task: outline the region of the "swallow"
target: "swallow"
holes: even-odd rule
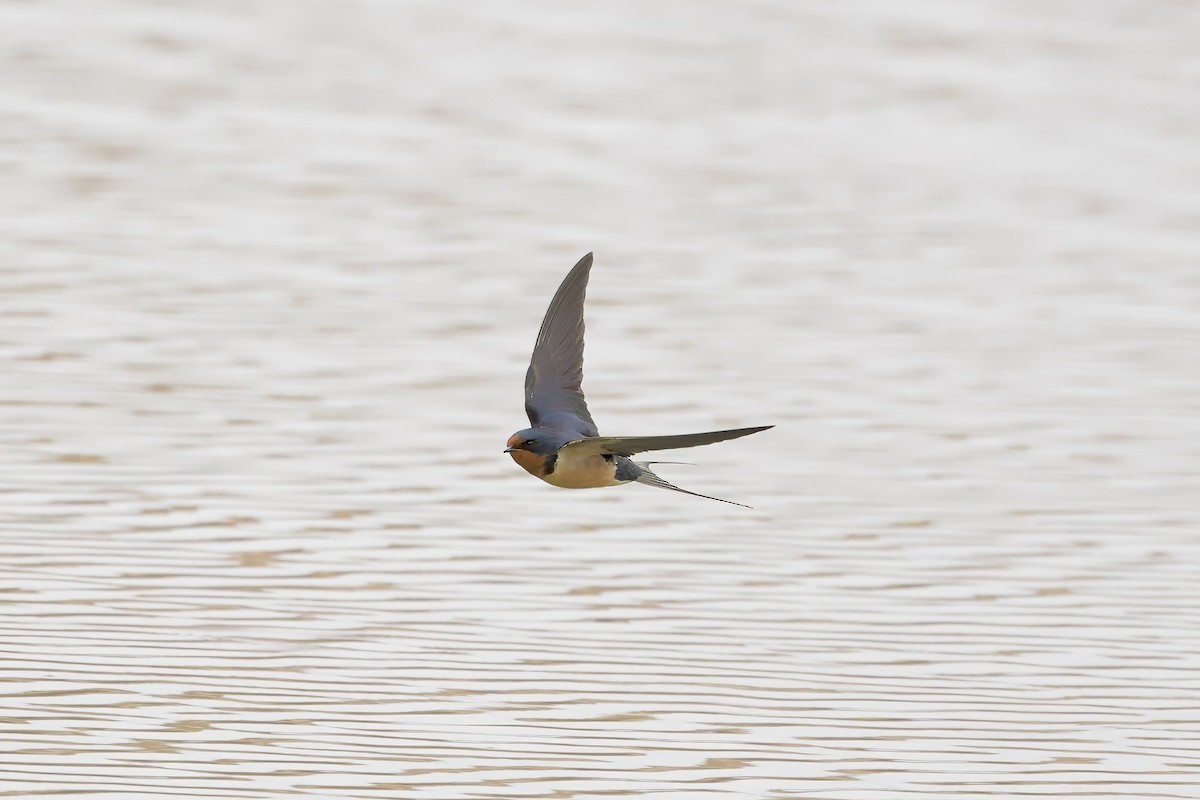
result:
[[[695,447],[746,436],[775,427],[771,425],[700,433],[658,436],[599,436],[582,391],[584,338],[584,300],[594,254],[588,253],[572,268],[553,297],[539,331],[525,379],[525,408],[531,427],[515,432],[508,440],[504,452],[529,473],[554,486],[564,488],[591,488],[615,486],[634,482],[736,505],[742,504],[685,490],[661,478],[650,469],[651,462],[634,461],[631,457],[642,452]]]

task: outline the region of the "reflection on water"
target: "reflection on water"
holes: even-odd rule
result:
[[[4,200],[0,224],[0,442],[0,596],[1,796],[580,798],[1046,796],[1195,798],[1200,792],[1197,483],[1200,464],[1196,105],[1178,65],[1193,46],[1185,5],[1154,1],[1133,19],[1122,4],[978,6],[928,0],[903,6],[612,4],[582,10],[519,3],[473,8],[361,2],[317,5],[8,3],[1,6]],[[637,434],[776,423],[770,434],[694,452],[695,466],[662,467],[684,486],[755,505],[753,512],[641,487],[566,493],[530,479],[499,452],[520,424],[522,373],[541,312],[563,272],[588,249],[598,252],[589,302],[588,397],[603,432]]]

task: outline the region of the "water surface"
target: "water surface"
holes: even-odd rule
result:
[[[833,798],[993,797],[1194,798],[1200,795],[1200,366],[1200,180],[1194,3],[794,3],[606,5],[13,1],[0,5],[0,356],[0,692],[0,797]],[[770,433],[681,455],[697,465],[661,467],[680,485],[753,505],[753,512],[643,487],[571,493],[533,481],[499,452],[522,419],[522,375],[544,306],[568,267],[594,249],[586,388],[602,432],[644,434],[775,423]]]

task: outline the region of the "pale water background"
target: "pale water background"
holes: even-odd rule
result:
[[[86,798],[748,798],[1200,798],[1200,5],[1194,2],[471,2],[45,2],[0,1],[0,796]],[[499,452],[522,418],[522,374],[544,306],[569,266],[594,248],[586,389],[603,433],[666,433],[775,422],[774,432],[683,454],[698,465],[661,468],[683,486],[755,505],[754,512],[644,487],[570,493],[533,481]]]

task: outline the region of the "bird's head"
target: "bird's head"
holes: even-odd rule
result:
[[[557,446],[546,437],[533,429],[526,429],[515,433],[508,439],[506,448],[504,452],[509,454],[516,463],[527,471],[536,476],[541,477],[546,474],[550,458],[557,452]]]
[[[516,451],[524,451],[538,455],[547,456],[554,454],[558,449],[549,440],[537,431],[531,428],[519,431],[510,436],[507,442],[505,452],[510,454]]]

